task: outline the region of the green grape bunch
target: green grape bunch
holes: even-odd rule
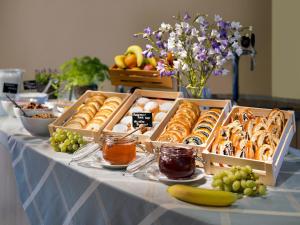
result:
[[[61,129],[58,128],[52,135],[49,140],[51,145],[54,149],[55,151],[60,152],[72,153],[78,150],[78,149],[86,144],[86,142],[81,135],[74,132]]]
[[[266,193],[267,189],[265,185],[258,181],[259,178],[257,174],[254,173],[251,167],[247,165],[247,166],[244,167],[236,166],[231,167],[229,170],[219,172],[213,176],[213,180],[212,185],[215,189],[242,194],[248,196],[261,196],[266,195]]]

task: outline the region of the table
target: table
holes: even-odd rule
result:
[[[270,187],[267,197],[243,198],[230,207],[223,208],[213,207],[196,206],[176,200],[168,195],[166,191],[167,186],[161,183],[139,179],[132,176],[123,176],[121,172],[102,169],[92,169],[66,164],[72,156],[62,153],[58,153],[52,150],[46,138],[38,138],[30,136],[22,127],[16,118],[0,118],[0,144],[10,153],[18,190],[21,202],[31,224],[35,225],[48,224],[65,225],[69,224],[76,225],[91,225],[95,224],[116,225],[146,225],[150,224],[159,225],[169,225],[220,224],[224,225],[257,224],[270,224],[274,225],[291,224],[299,224],[300,218],[300,155],[287,154],[279,176],[276,188]],[[210,185],[210,177],[207,182],[200,185],[205,187]]]

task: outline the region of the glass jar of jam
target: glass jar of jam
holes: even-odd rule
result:
[[[103,158],[110,163],[116,165],[124,165],[128,164],[136,158],[136,139],[132,137],[121,138],[121,136],[119,135],[106,135],[105,137],[104,135],[103,146]]]
[[[161,146],[160,150],[159,161],[159,168],[160,172],[167,176],[168,178],[173,179],[187,178],[193,175],[195,171],[195,159],[196,153],[192,148],[188,148],[171,146]]]

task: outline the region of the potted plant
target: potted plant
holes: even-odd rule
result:
[[[216,76],[225,75],[229,72],[224,66],[226,62],[233,59],[234,54],[242,55],[242,48],[240,42],[241,37],[249,32],[250,27],[242,27],[239,22],[223,20],[219,15],[215,15],[214,20],[209,20],[208,16],[197,14],[193,20],[187,13],[183,16],[175,17],[176,21],[174,25],[162,23],[158,29],[152,30],[149,26],[143,32],[135,34],[134,36],[140,36],[148,41],[144,55],[149,58],[157,54],[162,58],[157,64],[157,68],[161,76],[173,76],[178,79],[179,84],[187,90],[192,97],[199,98],[201,97],[207,81],[212,74]]]
[[[76,98],[78,98],[87,90],[98,90],[98,83],[103,81],[108,78],[108,67],[99,60],[98,58],[94,57],[84,56],[86,57],[76,58],[76,57],[66,62],[60,67],[61,73],[60,80],[65,82],[65,89],[73,90]]]
[[[59,73],[58,72],[56,69],[50,69],[50,67],[47,71],[47,69],[40,69],[42,70],[36,69],[35,72],[35,78],[37,86],[37,91],[39,92],[43,92],[50,81],[52,78],[52,80],[56,80]],[[48,95],[49,93],[49,98],[57,98],[57,94],[56,92],[57,88],[58,88],[56,83],[52,81],[51,85],[47,91]]]

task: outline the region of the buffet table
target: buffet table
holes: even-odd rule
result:
[[[27,131],[23,129],[20,121],[14,118],[2,117],[0,121],[0,145],[10,153],[12,164],[15,173],[17,187],[21,202],[31,224],[35,225],[48,224],[54,225],[83,224],[129,225],[138,224],[143,225],[154,224],[158,225],[177,224],[220,224],[224,225],[235,224],[270,224],[274,225],[291,224],[299,224],[300,216],[300,154],[294,149],[290,149],[290,154],[286,156],[278,179],[276,188],[269,187],[267,197],[243,198],[230,207],[223,208],[196,206],[179,201],[169,196],[166,191],[167,187],[165,184],[138,178],[133,176],[123,176],[122,172],[104,169],[83,168],[74,164],[68,165],[71,155],[56,152],[52,150],[46,138],[40,138],[32,137]],[[210,178],[208,177],[205,183],[198,184],[205,187],[210,187]]]

